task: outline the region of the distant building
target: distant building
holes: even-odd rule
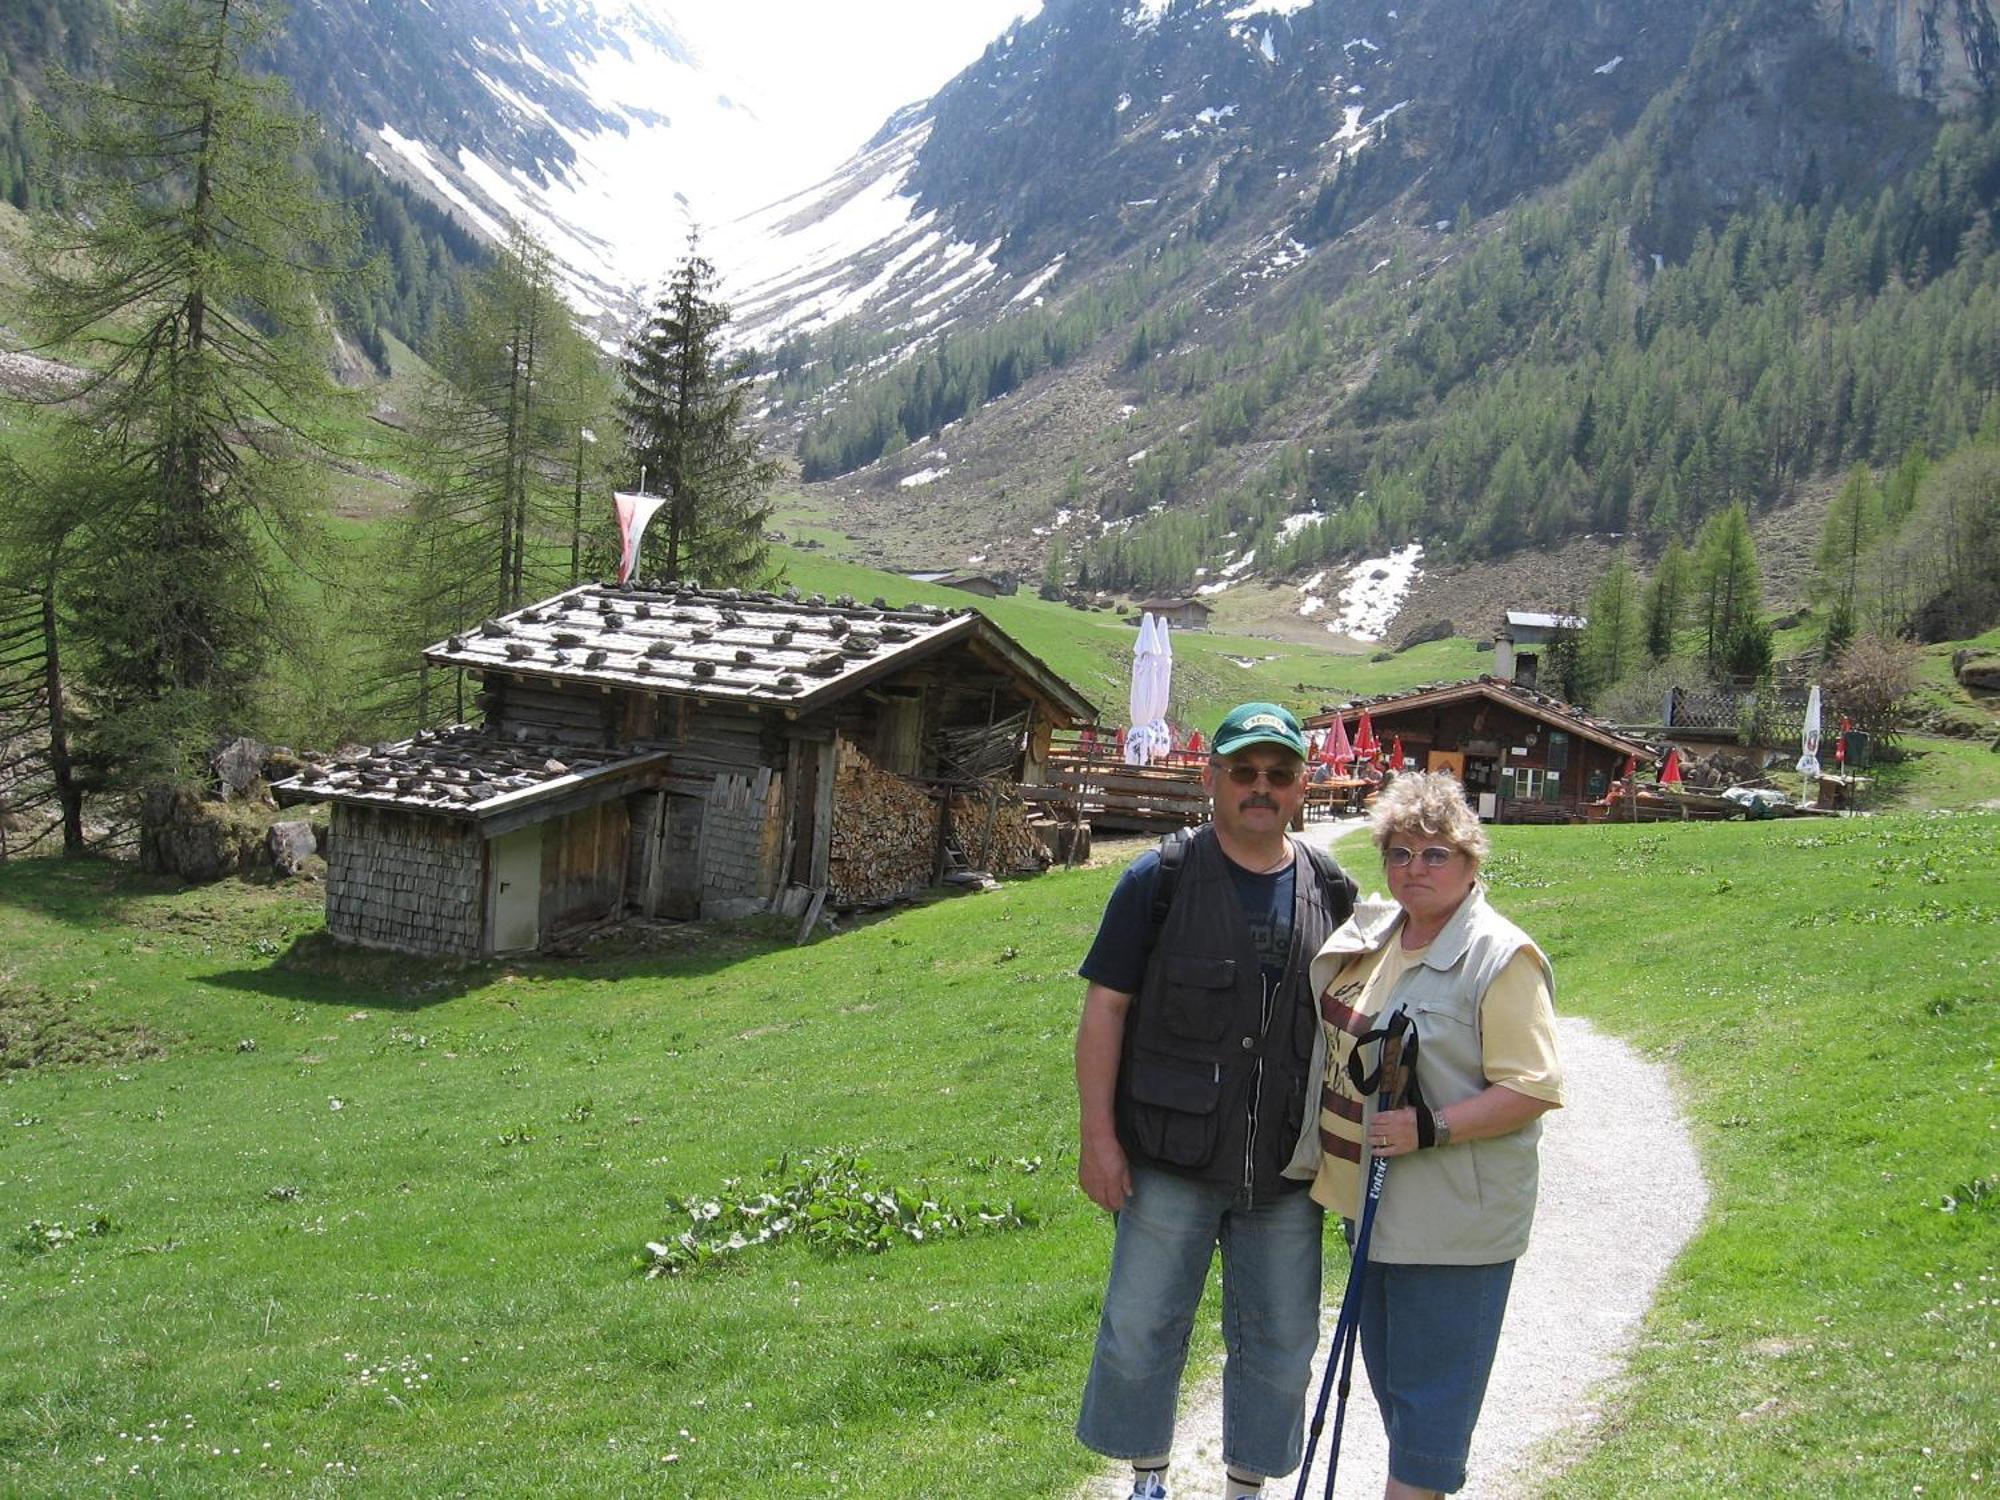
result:
[[[992,573],[963,570],[914,572],[904,575],[914,582],[929,583],[970,593],[978,597],[991,598],[1015,595],[1018,591],[1018,581],[1012,573]]]
[[[1490,676],[1357,702],[1306,718],[1307,728],[1325,728],[1342,718],[1352,737],[1364,708],[1385,751],[1400,736],[1407,765],[1418,770],[1447,771],[1459,778],[1481,819],[1502,822],[1581,821],[1584,803],[1601,799],[1630,756],[1647,766],[1653,760],[1653,748],[1570,703]]]
[[[1531,688],[1536,687],[1541,663],[1549,648],[1561,635],[1581,632],[1588,622],[1580,616],[1510,610],[1506,612],[1503,627],[1495,636],[1495,676]]]
[[[1184,629],[1207,629],[1213,613],[1212,607],[1199,598],[1156,598],[1138,602],[1136,609],[1166,619],[1172,627]]]

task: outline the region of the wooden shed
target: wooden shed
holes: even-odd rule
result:
[[[1150,613],[1167,620],[1176,629],[1208,629],[1214,608],[1199,597],[1173,598],[1162,597],[1140,601],[1135,607],[1141,614]]]
[[[1039,781],[1051,730],[1094,720],[1092,704],[980,614],[735,591],[591,584],[501,617],[427,650],[428,662],[476,676],[484,722],[387,746],[279,783],[279,800],[332,803],[327,920],[335,937],[375,946],[466,956],[526,950],[629,912],[672,917],[730,914],[841,897],[861,887],[861,866],[893,865],[917,885],[929,877],[938,787],[992,779]],[[854,855],[855,829],[871,821],[901,829],[898,859]]]
[[[1330,727],[1336,718],[1345,721],[1351,736],[1365,707],[1384,747],[1400,735],[1407,763],[1419,769],[1448,771],[1460,778],[1480,817],[1496,822],[1581,821],[1584,804],[1601,798],[1631,755],[1648,764],[1652,749],[1575,706],[1509,681],[1487,676],[1354,703],[1306,718],[1308,729]]]

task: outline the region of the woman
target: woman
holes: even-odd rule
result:
[[[1539,1116],[1562,1103],[1549,962],[1533,941],[1490,907],[1477,875],[1489,844],[1456,779],[1444,772],[1400,775],[1378,796],[1371,827],[1393,901],[1366,900],[1322,948],[1311,969],[1330,1048],[1321,1120],[1323,1155],[1313,1197],[1354,1223],[1366,1154],[1395,1159],[1376,1210],[1359,1312],[1361,1354],[1386,1426],[1390,1453],[1386,1500],[1416,1500],[1460,1489],[1516,1260],[1526,1246],[1536,1199]],[[1346,1065],[1356,1039],[1402,1007],[1419,1037],[1417,1079],[1424,1106],[1380,1111],[1353,1087]]]

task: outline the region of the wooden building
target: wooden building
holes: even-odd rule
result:
[[[1502,822],[1581,820],[1585,804],[1602,798],[1631,755],[1643,766],[1653,760],[1652,748],[1568,703],[1510,681],[1488,676],[1354,703],[1306,718],[1307,728],[1329,728],[1336,718],[1344,720],[1351,737],[1364,707],[1384,748],[1401,737],[1406,763],[1420,769],[1448,771],[1460,778],[1481,819]]]
[[[893,862],[919,885],[933,868],[930,844],[887,861],[838,851],[841,829],[869,819],[932,830],[937,786],[994,777],[1038,781],[1051,730],[1094,720],[1094,705],[978,613],[743,592],[588,585],[501,617],[424,652],[432,666],[476,676],[485,723],[424,735],[306,771],[274,788],[282,802],[330,802],[328,928],[341,940],[417,952],[470,956],[521,951],[632,911],[679,918],[840,900],[842,868]],[[868,805],[841,809],[842,788]]]
[[[1172,627],[1179,629],[1207,629],[1214,609],[1205,601],[1197,597],[1183,598],[1158,598],[1141,601],[1135,607],[1141,614],[1150,613],[1167,620]]]

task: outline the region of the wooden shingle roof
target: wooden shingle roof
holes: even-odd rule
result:
[[[976,641],[1037,689],[1041,696],[1075,721],[1093,720],[1097,712],[1087,699],[976,612],[858,603],[850,598],[684,588],[670,584],[625,588],[593,583],[487,621],[424,651],[435,665],[530,676],[708,700],[773,705],[795,712],[818,706],[957,641]]]
[[[1429,684],[1408,692],[1358,699],[1338,709],[1310,716],[1303,721],[1310,728],[1326,728],[1335,718],[1352,719],[1365,709],[1376,719],[1477,697],[1504,704],[1528,716],[1624,754],[1651,755],[1651,746],[1565,700],[1489,675],[1452,683]]]
[[[310,765],[299,774],[276,783],[272,790],[281,804],[321,801],[430,813],[481,822],[550,797],[566,794],[589,784],[665,765],[669,758],[663,751],[629,755],[535,742],[498,734],[487,726],[460,725],[351,754],[326,765]]]

